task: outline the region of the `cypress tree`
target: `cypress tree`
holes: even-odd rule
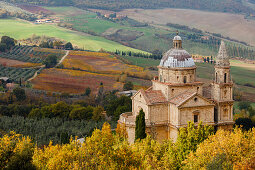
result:
[[[143,110],[141,109],[138,116],[137,115],[136,120],[135,135],[135,140],[139,139],[143,139],[146,138],[146,134],[145,129],[146,129],[145,120],[145,114]]]

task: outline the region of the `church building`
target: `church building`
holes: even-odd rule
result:
[[[233,120],[233,83],[231,79],[229,59],[224,42],[222,41],[216,60],[214,80],[210,86],[210,95],[205,95],[205,91],[203,88],[203,83],[196,80],[196,66],[192,57],[187,51],[182,48],[182,38],[177,34],[173,40],[173,48],[165,53],[158,67],[158,76],[152,80],[152,86],[146,90],[140,89],[132,98],[132,112],[121,114],[119,121],[119,123],[125,124],[128,134],[129,142],[133,144],[135,137],[135,123],[136,117],[141,109],[145,112],[146,132],[151,135],[159,141],[163,141],[165,139],[171,139],[176,142],[179,128],[187,126],[187,122],[191,121],[198,124],[201,120],[203,124],[212,125],[217,129],[221,128],[226,129],[231,129],[234,123]]]

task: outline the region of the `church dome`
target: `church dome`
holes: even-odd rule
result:
[[[180,36],[178,35],[176,35],[173,40],[182,40]]]
[[[178,34],[174,37],[173,42],[174,48],[171,49],[164,54],[162,60],[161,58],[160,66],[165,67],[171,68],[186,67],[194,67],[195,65],[194,61],[192,57],[187,51],[182,48],[182,41],[181,37]]]

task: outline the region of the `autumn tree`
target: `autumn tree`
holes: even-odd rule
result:
[[[22,101],[26,99],[26,97],[25,90],[21,88],[17,87],[19,88],[15,88],[13,91],[13,93],[18,101]]]
[[[34,165],[32,163],[32,158],[34,150],[34,145],[29,137],[22,137],[21,135],[14,133],[16,132],[11,131],[10,133],[5,135],[0,138],[0,169],[21,169],[19,170],[31,169],[31,170],[35,169]]]
[[[84,96],[85,95],[86,96],[90,96],[91,92],[90,86],[89,88],[88,86],[85,90]]]
[[[2,36],[1,41],[1,43],[6,45],[7,50],[10,50],[14,45],[15,47],[15,40],[13,38],[6,36]]]
[[[187,158],[183,163],[185,169],[212,169],[212,167],[222,167],[222,169],[255,169],[255,129],[252,129],[252,131],[243,131],[239,128],[235,128],[233,132],[230,131],[218,130],[215,135],[209,136],[209,138],[199,145],[196,151],[191,152]]]
[[[126,90],[132,90],[134,87],[133,83],[129,81],[125,83],[123,87],[124,92]]]
[[[104,118],[102,112],[103,114],[104,108],[100,106],[96,106],[98,107],[94,108],[93,112],[92,115],[93,113],[92,119],[96,121],[102,120]]]
[[[253,128],[254,126],[254,125],[251,119],[249,118],[237,118],[239,119],[235,120],[235,126],[240,127],[245,130],[247,131]]]
[[[146,130],[145,118],[145,114],[142,108],[139,112],[140,113],[136,116],[136,120],[135,125],[136,123],[135,132],[135,140],[142,139],[146,138],[146,134],[145,130]]]
[[[125,124],[122,124],[118,123],[117,126],[116,130],[115,128],[116,134],[117,135],[118,135],[121,140],[125,140],[129,137],[128,136],[126,129]]]
[[[45,64],[46,68],[50,68],[55,66],[57,63],[57,56],[53,54],[52,54],[48,56],[47,57],[43,63]]]
[[[73,50],[73,47],[71,43],[69,42],[65,44],[65,49],[68,50]]]
[[[180,128],[177,139],[175,143],[172,143],[170,140],[168,143],[166,154],[165,154],[163,159],[164,165],[165,167],[180,168],[182,167],[182,161],[184,161],[189,153],[192,152],[196,151],[198,145],[206,139],[211,135],[213,134],[213,127],[205,125],[204,124],[203,126],[201,121],[196,128],[195,125],[193,122],[188,122],[188,126],[186,127]]]

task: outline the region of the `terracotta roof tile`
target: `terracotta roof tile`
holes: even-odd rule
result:
[[[149,89],[145,91],[144,90],[145,97],[146,97],[149,104],[155,104],[168,102],[167,101],[165,97],[160,90],[153,90]]]
[[[176,105],[180,105],[196,94],[196,92],[193,92],[187,91],[171,99],[169,102],[175,104]]]

